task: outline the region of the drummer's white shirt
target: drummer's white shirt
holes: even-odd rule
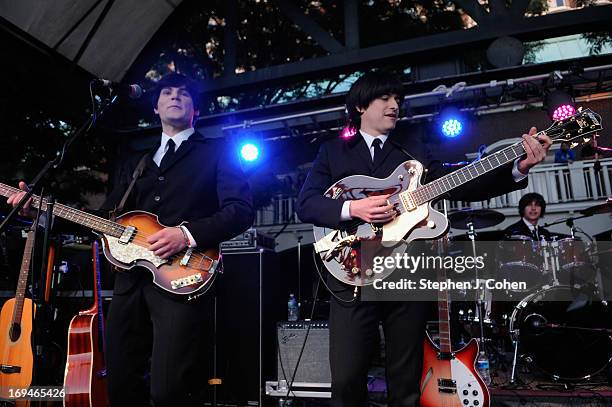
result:
[[[537,222],[535,226],[524,217],[522,219],[524,222],[528,227],[533,234],[534,231],[539,241],[540,236],[538,232],[538,227]]]

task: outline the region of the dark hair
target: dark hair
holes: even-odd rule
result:
[[[526,193],[519,201],[519,213],[521,217],[523,217],[525,208],[530,204],[534,202],[541,207],[541,218],[545,215],[546,203],[543,196],[537,193]]]
[[[357,130],[361,127],[361,114],[357,108],[367,108],[372,101],[384,95],[390,95],[395,94],[400,98],[400,102],[404,97],[404,92],[402,82],[393,74],[382,71],[370,71],[361,76],[351,87],[346,98],[346,107],[348,115],[348,126]]]
[[[162,89],[169,87],[175,87],[177,88],[184,87],[189,93],[193,102],[194,110],[199,112],[200,108],[200,99],[199,90],[196,82],[182,74],[176,73],[172,73],[164,76],[159,80],[152,95],[152,99],[153,107],[156,109]]]

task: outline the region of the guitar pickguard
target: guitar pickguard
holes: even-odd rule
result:
[[[157,267],[167,263],[167,261],[157,256],[155,256],[153,252],[145,248],[132,243],[125,244],[119,243],[119,239],[105,234],[104,236],[107,243],[107,248],[113,258],[118,261],[127,265],[131,265],[138,260],[143,260],[148,261]]]

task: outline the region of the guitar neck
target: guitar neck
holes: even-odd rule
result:
[[[450,327],[450,317],[449,308],[448,291],[444,290],[438,290],[438,319],[439,331],[440,353],[452,353]],[[438,281],[446,281],[446,272],[442,269],[438,269],[437,274]]]
[[[100,272],[100,261],[99,256],[100,248],[97,240],[92,243],[93,272],[93,275],[95,287],[94,292],[94,303],[93,310],[98,314],[98,334],[100,351],[104,353],[105,349],[105,328],[102,302]]]
[[[57,203],[56,202],[53,206],[53,215],[90,228],[96,231],[115,237],[120,237],[125,229],[122,225],[71,207]],[[15,193],[23,191],[16,188],[0,183],[0,195],[7,197]],[[39,208],[44,211],[47,209],[47,200],[41,200],[39,196],[32,195],[32,207]]]
[[[517,143],[501,150],[482,159],[472,163],[460,169],[435,180],[416,189],[411,193],[415,200],[417,205],[426,203],[441,197],[453,190],[479,177],[515,160],[525,154],[525,151],[522,143]]]
[[[25,291],[26,291],[32,253],[35,232],[31,229],[27,235],[21,266],[15,298],[15,303],[12,321],[12,324],[20,325],[21,321],[24,303]]]

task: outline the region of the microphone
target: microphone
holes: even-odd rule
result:
[[[124,84],[110,81],[110,80],[100,78],[95,80],[95,82],[102,86],[110,89],[119,95],[128,97],[131,99],[136,99],[140,98],[143,94],[143,90],[141,86],[137,84]]]

